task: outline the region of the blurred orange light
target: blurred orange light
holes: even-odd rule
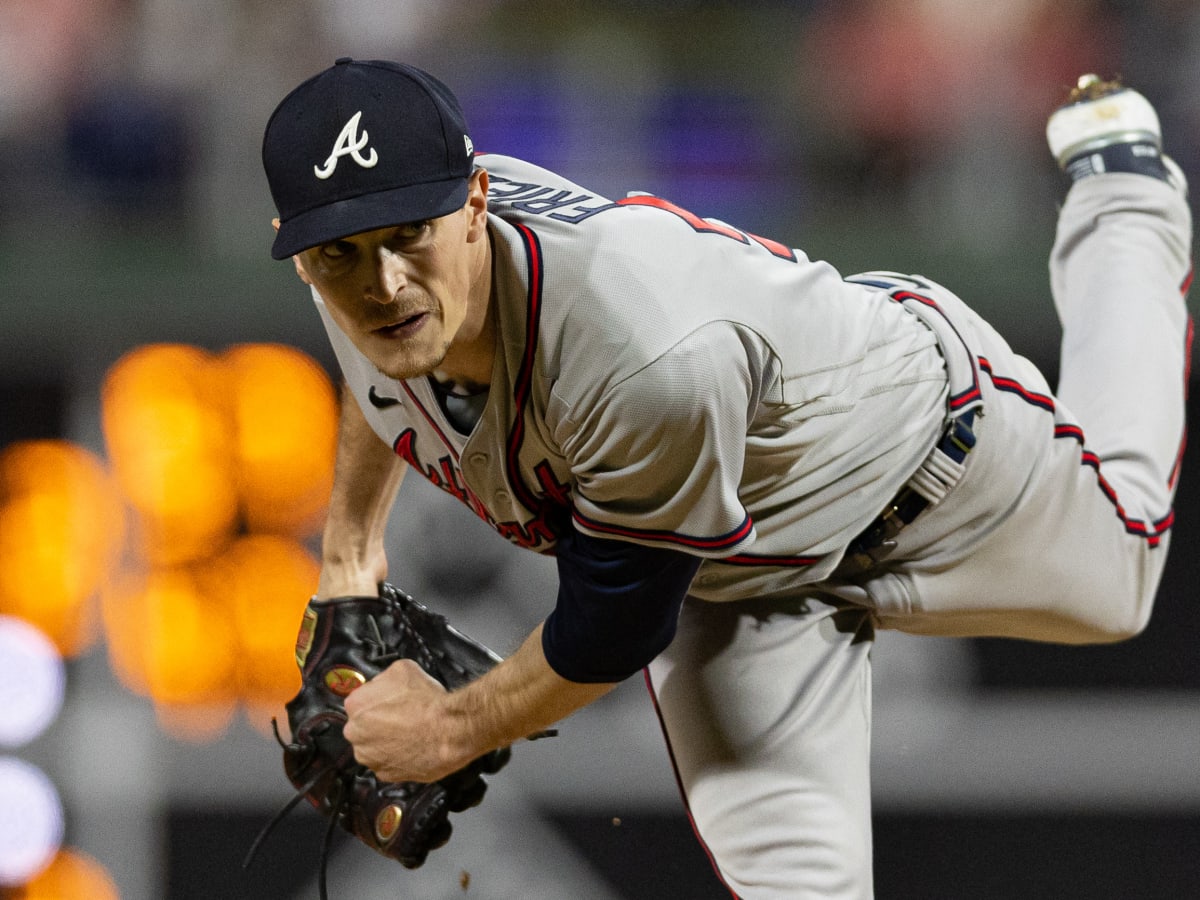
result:
[[[145,573],[124,571],[100,593],[101,620],[110,667],[119,682],[130,691],[141,696],[149,696],[150,691],[146,671],[146,649],[148,626],[144,616]]]
[[[13,900],[120,900],[120,892],[105,867],[88,855],[76,849],[64,847],[55,857],[47,867],[34,878],[23,886],[14,890]]]
[[[250,535],[237,540],[214,564],[207,577],[215,581],[228,606],[230,619],[235,628],[238,651],[234,673],[251,721],[268,722],[271,716],[280,714],[284,703],[298,691],[301,679],[294,658],[295,641],[306,603],[318,586],[319,566],[304,548],[293,540],[273,535]]]
[[[0,590],[0,612],[24,618],[46,633],[65,656],[75,655],[87,648],[95,637],[94,597],[115,565],[123,543],[124,517],[120,496],[99,459],[85,449],[63,441],[16,442],[0,453]]]
[[[330,378],[316,362],[296,348],[272,344],[249,344],[232,347],[221,356],[229,368],[236,439],[236,462],[245,523],[251,531],[279,533],[303,537],[313,534],[321,524],[332,485],[338,414],[336,394]]]
[[[217,598],[206,596],[195,572],[187,567],[154,569],[140,577],[131,576],[104,597],[104,620],[113,670],[127,687],[168,706],[228,706],[236,697],[234,633],[228,612]]]
[[[231,536],[237,521],[237,497],[233,466],[233,432],[224,367],[209,353],[184,345],[157,344],[135,349],[116,362],[106,375],[102,392],[102,421],[110,462],[123,492],[139,515],[145,552],[151,561],[164,564],[185,562],[209,554]]]
[[[276,344],[240,344],[217,356],[187,345],[159,344],[132,350],[111,367],[102,388],[102,420],[113,475],[133,509],[134,553],[100,596],[111,668],[123,685],[153,701],[158,721],[165,732],[184,740],[205,741],[221,737],[241,701],[251,721],[261,728],[300,687],[293,647],[305,603],[316,589],[320,568],[298,541],[315,535],[323,521],[332,485],[339,409],[333,384],[321,366],[298,349]]]
[[[156,720],[162,731],[178,740],[196,744],[210,743],[222,738],[233,721],[237,708],[236,703],[230,700],[220,703],[181,706],[158,702],[154,703]]]

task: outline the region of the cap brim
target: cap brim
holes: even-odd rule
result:
[[[456,178],[450,180],[412,185],[338,201],[297,215],[280,225],[270,253],[275,260],[283,260],[310,248],[351,235],[382,228],[445,216],[463,207],[468,197],[468,178]]]

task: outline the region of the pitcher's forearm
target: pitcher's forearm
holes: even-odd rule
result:
[[[486,753],[542,731],[611,690],[615,684],[583,684],[565,680],[551,669],[542,653],[540,625],[515,654],[475,681],[450,693],[412,660],[400,660],[348,696],[345,706],[349,718],[344,734],[354,745],[356,759],[386,780],[428,782],[446,777]]]
[[[407,466],[371,428],[354,398],[344,387],[334,482],[322,542],[322,567],[318,598],[374,593],[376,584],[387,576],[384,540],[388,520]]]
[[[576,683],[563,678],[551,668],[543,653],[541,637],[542,629],[539,625],[516,652],[484,677],[445,697],[443,707],[450,722],[454,723],[447,733],[452,747],[456,740],[462,743],[447,756],[455,762],[509,744],[544,730],[612,690],[617,683]]]

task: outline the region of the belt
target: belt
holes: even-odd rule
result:
[[[911,479],[887,505],[882,513],[856,537],[849,544],[842,560],[832,573],[834,578],[849,578],[866,572],[892,553],[896,547],[895,537],[934,501],[916,489]],[[976,443],[976,438],[972,427],[977,410],[971,409],[952,420],[935,449],[960,466]]]

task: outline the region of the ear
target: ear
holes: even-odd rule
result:
[[[298,276],[302,282],[308,285],[312,284],[311,280],[307,275],[304,269],[300,256],[298,254],[291,257]],[[280,219],[277,217],[272,219],[272,227],[277,233],[280,227]]]
[[[476,241],[486,234],[487,216],[487,200],[489,180],[486,170],[479,168],[472,173],[469,183],[469,192],[465,208],[468,210],[469,220],[468,242]]]

